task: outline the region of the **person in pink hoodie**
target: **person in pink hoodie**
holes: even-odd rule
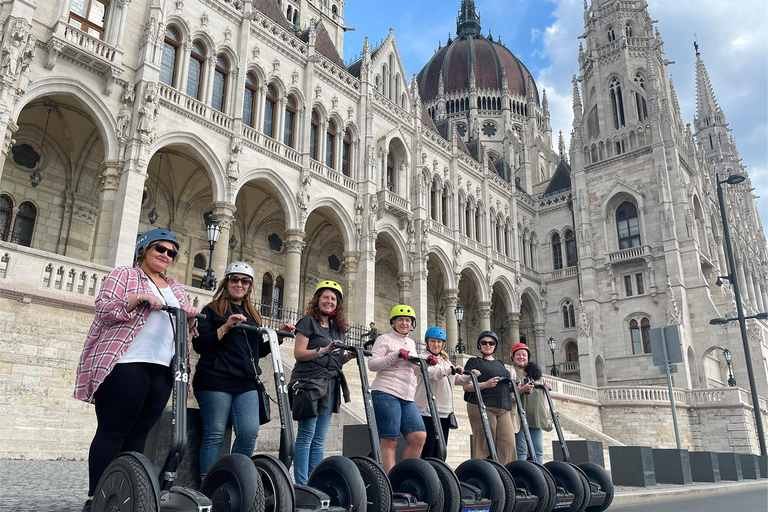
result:
[[[372,400],[379,433],[384,470],[388,473],[396,461],[396,449],[400,433],[404,436],[407,444],[402,458],[419,458],[426,439],[426,432],[421,415],[415,402],[416,378],[420,370],[417,366],[407,361],[410,355],[417,355],[415,341],[408,336],[416,322],[415,312],[410,306],[401,304],[394,307],[390,315],[391,332],[379,336],[374,343],[368,363],[369,370],[378,373],[371,384]]]

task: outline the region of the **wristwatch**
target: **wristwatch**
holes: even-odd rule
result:
[[[315,349],[318,355],[320,356],[324,355],[321,352],[322,347],[318,347]]]

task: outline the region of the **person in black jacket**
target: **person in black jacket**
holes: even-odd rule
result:
[[[200,477],[204,477],[210,467],[219,457],[222,442],[227,423],[231,416],[236,439],[232,449],[232,453],[240,453],[250,457],[253,453],[259,430],[259,397],[256,388],[256,380],[261,371],[258,365],[259,359],[271,353],[269,344],[262,336],[250,331],[239,330],[231,331],[233,326],[240,323],[258,326],[261,322],[260,316],[251,303],[250,297],[255,273],[251,266],[242,262],[233,262],[226,269],[225,278],[220,282],[213,299],[201,312],[207,318],[198,322],[198,336],[193,339],[193,348],[200,356],[193,380],[194,393],[199,405],[203,427],[203,437],[200,453]],[[284,323],[283,329],[292,330],[293,326]]]
[[[298,426],[295,445],[294,472],[296,483],[305,484],[314,467],[324,458],[324,446],[332,413],[339,412],[341,390],[348,403],[349,393],[341,366],[351,358],[351,352],[345,353],[330,346],[333,341],[344,343],[347,326],[344,315],[342,286],[333,281],[321,281],[316,288],[312,298],[307,306],[305,316],[296,323],[294,355],[296,361],[289,385],[294,420],[298,421]]]

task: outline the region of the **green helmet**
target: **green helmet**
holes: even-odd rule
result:
[[[334,291],[338,294],[339,301],[343,300],[343,291],[341,286],[337,282],[328,280],[324,280],[319,283],[316,287],[313,295],[317,295],[321,290],[326,289],[330,289]]]
[[[409,317],[412,319],[412,327],[415,327],[416,323],[416,318],[414,310],[410,306],[403,304],[399,304],[392,308],[390,315],[390,324],[392,324],[394,318],[402,316]]]

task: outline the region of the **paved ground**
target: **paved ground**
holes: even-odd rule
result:
[[[87,463],[82,461],[52,461],[0,460],[0,512],[80,512],[86,496],[87,486]],[[662,484],[649,488],[616,487],[615,504],[643,503],[649,501],[664,501],[686,496],[725,493],[743,489],[768,488],[768,479],[759,481],[727,482],[716,484],[695,483],[689,486]]]

